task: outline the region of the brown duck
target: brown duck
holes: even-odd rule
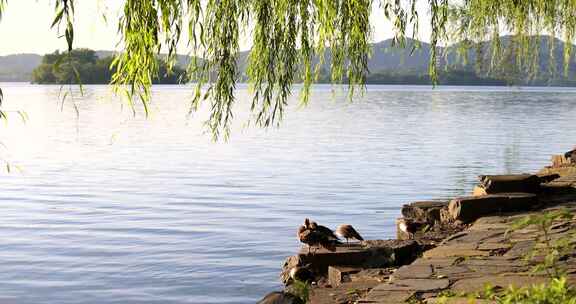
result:
[[[336,231],[336,235],[347,240],[345,241],[348,243],[350,239],[361,241],[363,241],[364,240],[352,225],[347,224],[343,224],[343,225],[338,226]]]
[[[324,226],[321,226],[307,218],[304,221],[304,225],[300,226],[297,234],[300,241],[308,245],[309,253],[312,246],[317,248],[321,247],[331,251],[335,251],[335,246],[338,242],[338,238],[334,234],[332,230]]]
[[[308,253],[310,253],[311,247],[317,247],[315,248],[321,247],[331,251],[335,251],[335,245],[333,240],[329,239],[327,235],[318,231],[313,229],[307,228],[304,225],[299,227],[297,235],[299,240],[303,243],[308,245]]]
[[[320,233],[324,235],[330,240],[334,241],[338,241],[339,240],[338,238],[331,229],[325,226],[319,225],[315,222],[307,219],[304,221],[308,220],[309,224],[309,228]]]

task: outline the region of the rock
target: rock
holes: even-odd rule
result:
[[[422,279],[431,278],[433,274],[433,269],[431,265],[416,265],[412,264],[410,265],[406,265],[401,267],[391,276],[391,280],[406,279]]]
[[[447,288],[450,284],[449,279],[401,279],[388,283],[384,283],[376,286],[373,290],[380,291],[411,291],[422,292],[440,290]]]
[[[283,264],[282,269],[282,271],[280,275],[281,282],[285,285],[290,281],[290,273],[292,269],[296,267],[303,266],[302,260],[300,259],[300,255],[294,255],[296,256],[291,256],[287,258]]]
[[[441,220],[440,215],[440,210],[448,205],[449,201],[437,200],[433,200],[429,201],[419,201],[404,205],[401,210],[403,217],[414,220],[428,223],[433,224]]]
[[[541,176],[544,175],[558,174],[562,177],[564,176],[576,174],[576,164],[571,164],[573,165],[562,167],[546,167],[539,171],[537,174]]]
[[[299,257],[303,264],[308,264],[319,273],[327,273],[328,267],[337,265],[344,266],[353,266],[358,267],[363,266],[384,267],[393,264],[394,257],[392,248],[384,245],[380,246],[372,245],[351,244],[337,246],[335,251],[319,250],[315,253],[309,255],[307,249],[303,248],[299,255]]]
[[[530,253],[535,244],[535,240],[524,240],[526,241],[521,241],[514,244],[510,250],[503,255],[506,257],[516,258],[520,258],[524,257]]]
[[[343,282],[348,281],[350,281],[350,275],[361,271],[361,268],[350,267],[338,266],[329,266],[328,269],[328,281],[331,286],[335,287],[340,286]]]
[[[366,297],[356,302],[357,303],[368,304],[366,303],[375,304],[394,304],[403,303],[410,299],[414,295],[414,291],[387,291],[372,289]]]
[[[414,261],[412,265],[434,265],[434,267],[441,266],[441,267],[445,267],[453,265],[456,265],[459,259],[458,257],[445,257],[443,258],[431,258],[427,259],[423,258],[419,258],[415,261]]]
[[[301,299],[290,293],[284,292],[272,292],[268,294],[263,298],[263,299],[257,302],[257,304],[304,304],[305,302],[301,300]]]
[[[560,175],[556,173],[551,173],[553,174],[548,174],[538,175],[540,180],[541,184],[544,184],[549,183],[561,177]]]
[[[367,295],[372,288],[379,284],[378,282],[371,281],[365,282],[347,282],[335,287],[325,288],[313,288],[310,293],[309,303],[314,304],[341,304],[356,303],[358,299]]]
[[[424,253],[424,258],[434,258],[457,257],[488,256],[490,253],[486,251],[477,250],[472,246],[445,245],[444,246],[440,246],[425,252]],[[467,243],[463,245],[468,245]]]
[[[385,248],[387,252],[391,252],[391,264],[386,266],[399,266],[408,264],[415,260],[422,251],[420,246],[417,241],[411,240],[372,240],[370,241],[365,241],[364,244],[368,249],[374,248],[375,249],[381,248]],[[373,267],[383,267],[369,262],[366,265]]]
[[[281,275],[282,282],[285,284],[289,281],[290,272],[293,268],[305,265],[316,275],[321,276],[328,274],[328,270],[330,266],[344,266],[360,268],[377,268],[407,264],[413,261],[421,252],[420,245],[414,240],[371,240],[365,241],[360,244],[341,245],[337,246],[335,251],[331,251],[319,249],[317,252],[308,254],[308,248],[302,248],[299,254],[288,258],[284,263]]]
[[[473,197],[462,197],[452,200],[449,204],[448,209],[451,219],[460,221],[464,223],[469,223],[480,217],[495,213],[515,211],[528,210],[534,207],[538,201],[535,194],[525,193],[504,193],[502,194],[495,194]]]
[[[483,243],[479,244],[478,248],[476,249],[481,250],[485,250],[489,251],[496,250],[508,250],[511,246],[510,244],[504,243],[494,243],[486,242],[488,243]]]
[[[519,174],[517,175],[484,175],[479,177],[480,181],[479,187],[483,188],[486,194],[511,193],[519,192],[526,193],[540,193],[540,179],[538,176],[529,174]]]
[[[446,278],[453,279],[457,278],[468,277],[476,275],[475,273],[474,273],[468,268],[464,266],[457,265],[443,266],[437,266],[435,265],[434,269],[434,273],[436,278]]]

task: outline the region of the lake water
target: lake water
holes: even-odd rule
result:
[[[6,124],[0,124],[1,156],[13,165],[12,173],[0,172],[0,303],[253,303],[268,291],[280,288],[278,276],[283,259],[297,251],[296,229],[306,216],[331,227],[350,222],[367,238],[391,238],[401,205],[415,200],[450,197],[470,193],[478,174],[532,172],[549,163],[550,156],[567,150],[576,144],[576,90],[566,89],[443,87],[433,90],[427,87],[369,86],[365,95],[349,104],[343,93],[322,85],[315,88],[309,107],[290,109],[280,129],[244,128],[249,100],[245,86],[238,90],[237,124],[228,143],[213,143],[200,124],[207,117],[201,113],[187,118],[191,90],[185,87],[163,86],[154,88],[153,116],[145,120],[140,110],[136,116],[103,86],[87,86],[84,97],[76,96],[78,116],[70,99],[61,108],[58,101],[59,87],[0,83],[6,99],[4,107],[11,111],[24,110],[30,118],[24,124],[14,111]]]

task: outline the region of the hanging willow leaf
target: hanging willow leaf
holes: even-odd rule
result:
[[[0,21],[2,18],[2,16],[5,10],[5,6],[7,2],[7,0],[0,0]]]

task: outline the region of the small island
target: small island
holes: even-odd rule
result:
[[[114,57],[112,53],[103,57],[99,57],[96,51],[88,49],[75,49],[69,53],[56,51],[50,54],[44,55],[40,65],[33,70],[32,75],[32,83],[41,84],[109,84],[116,70],[113,64]],[[158,73],[153,79],[153,84],[177,84],[185,82],[187,79],[185,70],[176,65],[169,71],[168,64],[163,60],[157,57]]]

